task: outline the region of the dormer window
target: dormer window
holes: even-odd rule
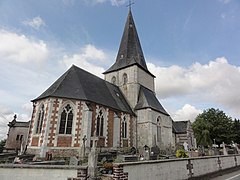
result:
[[[123,85],[127,84],[128,80],[127,74],[125,72],[123,75]]]
[[[117,77],[113,76],[111,82],[114,84],[116,84],[116,78]]]

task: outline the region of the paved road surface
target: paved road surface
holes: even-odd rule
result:
[[[240,170],[227,174],[220,176],[217,177],[212,179],[213,180],[240,180]]]

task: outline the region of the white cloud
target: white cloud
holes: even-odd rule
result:
[[[107,59],[107,57],[106,52],[105,54],[103,50],[98,49],[92,45],[86,45],[85,47],[81,49],[80,53],[71,55],[72,56],[65,55],[61,63],[62,63],[67,67],[69,68],[72,64],[74,64],[85,70],[90,72],[100,77],[103,77],[102,72],[103,74],[104,70],[100,65],[98,66],[97,64],[105,62]]]
[[[6,61],[7,60],[16,62],[21,63],[32,62],[30,63],[37,62],[39,63],[45,60],[48,56],[49,51],[45,42],[40,40],[35,40],[28,37],[24,35],[20,35],[12,32],[9,32],[5,30],[0,30],[0,40],[1,38],[0,45],[0,60],[2,60]]]
[[[190,120],[192,122],[195,120],[196,116],[200,114],[201,112],[202,114],[202,110],[197,109],[193,106],[188,104],[185,104],[182,108],[178,110],[174,113],[171,115],[174,121],[183,121]]]
[[[37,16],[39,17],[35,17],[32,19],[24,21],[23,22],[24,25],[29,26],[33,28],[38,30],[40,27],[45,25],[45,22],[44,21],[41,17]]]
[[[119,6],[124,4],[128,1],[126,0],[111,0],[111,4],[114,6]]]
[[[95,4],[99,4],[109,2],[113,5],[111,6],[119,6],[124,4],[129,1],[125,0],[83,0],[87,3],[89,3],[95,5]]]
[[[237,114],[240,114],[240,98],[239,94],[240,74],[240,67],[229,64],[226,58],[222,57],[211,61],[207,64],[201,65],[203,64],[196,63],[186,68],[178,66],[172,66],[167,68],[163,67],[158,67],[153,64],[148,64],[149,69],[156,77],[156,92],[160,98],[179,97],[185,96],[187,101],[190,95],[191,97],[190,101],[194,99],[197,102],[209,102],[216,103],[220,105],[230,109]]]

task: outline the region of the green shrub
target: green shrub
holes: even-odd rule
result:
[[[187,152],[183,149],[178,149],[176,152],[176,157],[179,158],[188,158],[189,157]]]

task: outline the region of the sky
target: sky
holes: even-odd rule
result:
[[[128,11],[128,0],[43,0],[39,1],[31,0],[0,0],[0,139],[5,138],[8,130],[7,123],[12,120],[14,114],[18,114],[18,120],[27,121],[31,119],[32,105],[31,101],[43,92],[73,64],[103,78],[102,72],[108,69],[115,61]],[[240,98],[239,94],[240,80],[240,53],[239,49],[240,35],[240,0],[186,0],[182,1],[170,0],[133,0],[132,11],[149,71],[155,75],[156,93],[161,103],[174,120],[189,120],[193,121],[198,114],[209,108],[217,108],[223,111],[232,118],[240,118]]]

